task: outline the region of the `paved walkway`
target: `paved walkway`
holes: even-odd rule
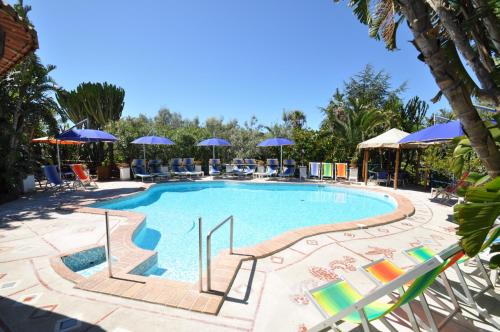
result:
[[[88,202],[98,198],[130,193],[142,189],[142,184],[135,182],[112,182],[100,184],[100,190],[89,192],[78,191],[63,195],[40,193],[0,206],[0,331],[161,331],[303,331],[322,320],[321,315],[305,295],[304,291],[342,276],[353,282],[361,292],[368,292],[374,285],[355,268],[380,258],[388,258],[405,269],[413,265],[400,251],[414,246],[425,245],[437,251],[456,241],[454,224],[447,222],[452,208],[429,201],[428,194],[415,191],[398,190],[398,194],[403,195],[411,200],[416,210],[415,215],[404,220],[378,227],[325,234],[307,238],[267,258],[245,262],[239,272],[228,296],[217,316],[205,314],[76,289],[73,283],[63,278],[51,268],[50,259],[60,253],[91,245],[102,244],[104,239],[102,216],[76,212],[63,208],[68,204]],[[471,310],[464,306],[464,318],[455,319],[443,328],[448,331],[495,330],[490,325],[477,318]],[[484,306],[489,307],[495,316],[500,316],[498,306],[486,296],[481,299]],[[395,316],[390,319],[398,331],[410,330],[405,322]],[[431,302],[432,309],[438,321],[447,312]],[[114,230],[121,223],[127,223],[126,218],[112,217],[111,224]],[[387,330],[376,322],[376,329]],[[446,304],[447,300],[444,296],[440,299]],[[351,326],[345,325],[343,329],[349,330]]]

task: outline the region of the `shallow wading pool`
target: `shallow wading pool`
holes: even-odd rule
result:
[[[288,231],[314,225],[342,223],[386,214],[395,210],[397,206],[395,200],[386,195],[366,191],[326,185],[308,184],[263,184],[216,181],[213,182],[169,183],[156,185],[142,193],[93,205],[98,208],[139,212],[146,215],[146,224],[136,235],[133,240],[141,248],[158,251],[157,263],[140,274],[153,275],[164,278],[193,282],[198,279],[198,234],[197,219],[202,216],[204,238],[211,229],[230,215],[234,215],[234,248],[251,246],[270,239]],[[221,250],[229,247],[229,222],[212,236],[212,252],[214,256]]]

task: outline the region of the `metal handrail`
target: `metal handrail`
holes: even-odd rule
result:
[[[234,218],[232,215],[230,216],[220,223],[209,232],[207,236],[207,290],[210,291],[211,289],[211,238],[212,234],[222,226],[228,221],[230,221],[230,254],[233,254],[233,238],[234,222]]]
[[[199,291],[201,292],[203,291],[202,274],[203,276],[202,269],[203,269],[202,264],[202,219],[200,216],[198,219],[198,230],[199,250],[199,256],[198,260],[199,270]]]

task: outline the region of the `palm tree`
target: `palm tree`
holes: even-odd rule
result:
[[[499,68],[490,66],[500,53],[500,47],[497,39],[500,29],[499,18],[493,14],[497,10],[490,1],[476,0],[477,1],[464,0],[456,2],[456,8],[448,7],[444,8],[441,1],[427,0],[380,0],[373,3],[368,0],[352,0],[350,4],[361,23],[369,26],[371,37],[384,40],[388,49],[392,50],[396,48],[396,34],[398,26],[405,20],[414,36],[413,44],[420,53],[419,58],[427,64],[440,90],[434,101],[438,100],[442,94],[446,97],[465,130],[475,151],[492,177],[500,175],[500,153],[492,136],[482,121],[472,102],[472,97],[475,96],[483,100],[492,101],[498,107],[500,100],[498,77]],[[478,87],[466,71],[459,54],[459,51],[469,64],[482,86]]]
[[[49,94],[54,91],[54,82],[49,75],[56,67],[42,65],[37,55],[31,55],[18,65],[0,80],[0,124],[0,150],[5,152],[0,161],[0,185],[0,195],[17,192],[19,181],[30,168],[27,152],[29,150],[27,143],[32,137],[26,136],[26,125],[31,127],[38,126],[41,120],[50,127],[54,127],[55,121],[54,114],[59,108]]]
[[[301,129],[305,126],[306,120],[306,116],[303,111],[298,110],[295,110],[291,111],[287,111],[289,112],[284,111],[283,114],[282,118],[283,120],[286,124],[290,124],[293,129],[298,130],[296,129]]]
[[[357,99],[350,99],[339,107],[328,107],[323,110],[325,117],[321,125],[324,130],[330,133],[335,141],[336,155],[345,160],[355,158],[357,154],[357,145],[363,141],[376,135],[384,126],[387,122],[387,117],[379,110],[372,107]]]

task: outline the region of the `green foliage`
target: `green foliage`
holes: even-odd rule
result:
[[[476,180],[476,184],[468,188],[465,192],[465,202],[454,206],[454,219],[459,225],[457,233],[461,237],[460,242],[465,251],[468,256],[473,257],[486,247],[488,243],[484,244],[489,233],[490,235],[489,244],[498,236],[498,226],[495,234],[490,234],[495,222],[500,214],[500,176],[488,182],[485,182],[485,177],[480,177]],[[492,260],[492,265],[498,264],[498,256]],[[498,248],[493,249],[498,250]]]
[[[465,137],[459,137],[454,140],[455,148],[453,152],[453,156],[452,171],[456,174],[462,174],[467,163],[475,162],[476,166],[479,162],[470,142],[469,138]],[[500,113],[496,113],[498,114],[492,116],[496,122],[486,121],[485,123],[498,147],[500,150]]]
[[[120,119],[124,104],[125,91],[121,88],[106,82],[104,83],[81,83],[75,90],[67,91],[61,89],[57,92],[56,97],[59,104],[67,116],[74,124],[85,119],[89,119],[89,127],[93,129],[102,129],[108,122]]]

